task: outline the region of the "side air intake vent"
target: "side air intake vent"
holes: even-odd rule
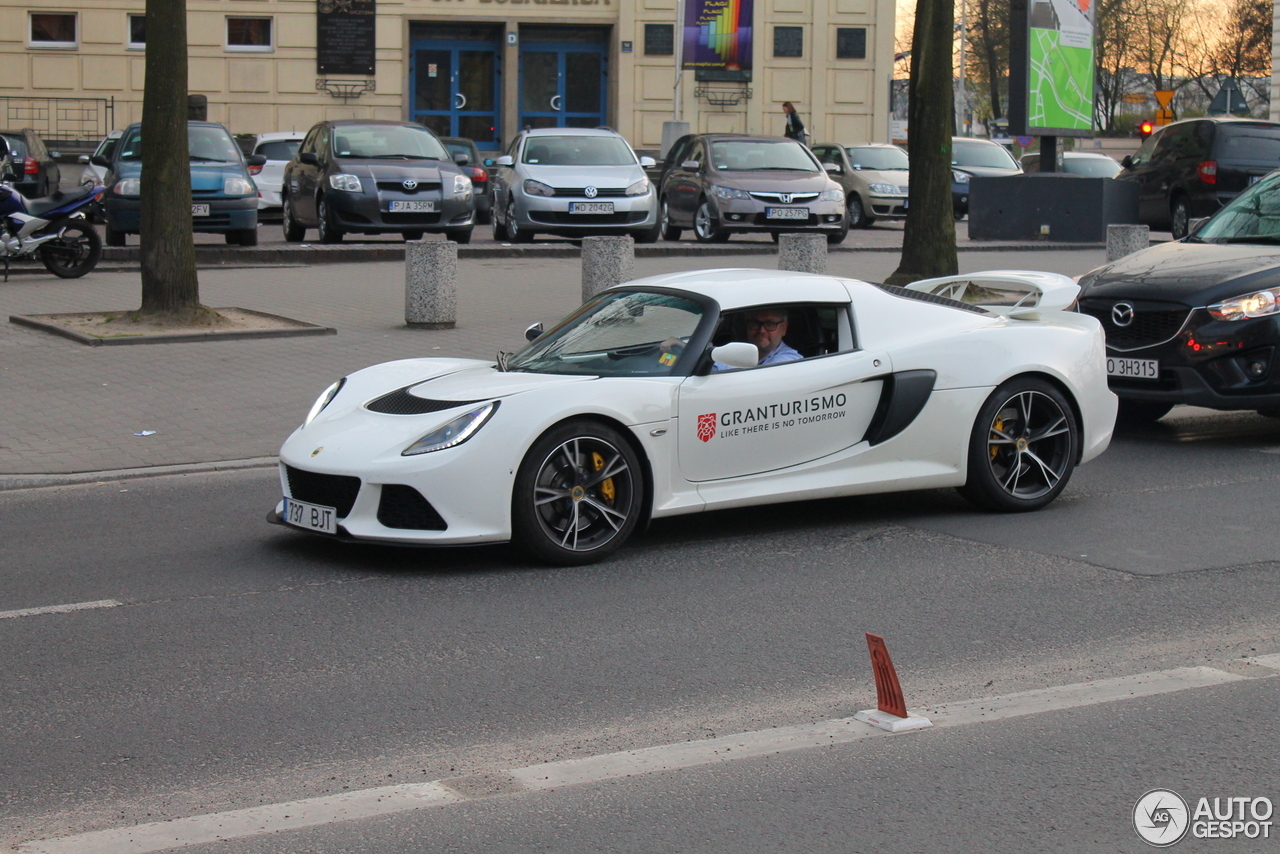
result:
[[[482,402],[482,400],[449,401],[423,398],[410,394],[407,387],[382,396],[366,404],[368,410],[385,414],[400,415],[414,415],[440,411]]]

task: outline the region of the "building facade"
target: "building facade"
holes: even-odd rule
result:
[[[895,3],[882,0],[732,0],[753,7],[750,70],[707,79],[690,69],[676,77],[678,0],[188,0],[189,92],[207,96],[209,117],[239,134],[307,129],[319,120],[342,118],[411,119],[443,135],[472,137],[482,149],[497,150],[524,127],[606,125],[617,129],[638,148],[655,149],[661,144],[663,122],[678,116],[694,130],[782,134],[781,102],[790,100],[800,112],[813,140],[884,141],[888,135]],[[0,103],[7,105],[6,124],[41,125],[13,110],[46,98],[53,106],[101,100],[113,105],[112,125],[122,127],[141,118],[144,81],[145,20],[143,0],[36,0],[36,5],[0,0]],[[354,4],[374,12],[368,32],[372,74],[322,72],[317,22],[326,14],[351,12]]]

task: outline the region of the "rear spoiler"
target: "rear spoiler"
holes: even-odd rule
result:
[[[935,295],[980,307],[994,314],[1016,318],[1032,318],[1044,312],[1067,310],[1073,306],[1080,290],[1078,284],[1071,278],[1060,274],[1036,271],[996,270],[919,281],[906,285],[907,289]]]

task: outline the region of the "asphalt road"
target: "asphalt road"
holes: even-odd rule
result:
[[[574,851],[1143,851],[1130,811],[1144,791],[1163,786],[1193,797],[1280,797],[1275,720],[1280,674],[1241,660],[1279,653],[1280,421],[1186,410],[1151,429],[1122,434],[1102,458],[1078,471],[1060,501],[1036,515],[977,514],[949,490],[737,510],[661,521],[604,565],[573,569],[535,568],[504,546],[442,551],[340,546],[263,523],[280,490],[272,470],[147,479],[0,493],[0,617],[15,610],[113,599],[119,606],[0,618],[0,745],[0,845],[395,785],[464,778],[475,798],[439,807],[185,848],[197,852]],[[1204,687],[538,792],[503,789],[506,771],[551,762],[844,718],[875,703],[863,632],[885,636],[913,708],[1178,668],[1201,667],[1242,679]],[[1178,851],[1278,851],[1275,840],[1183,840]]]

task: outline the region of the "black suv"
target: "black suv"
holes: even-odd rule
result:
[[[1190,220],[1212,215],[1248,186],[1280,165],[1280,123],[1249,119],[1219,118],[1199,118],[1176,122],[1163,127],[1149,137],[1137,152],[1122,161],[1123,171],[1115,177],[1139,184],[1139,222],[1168,229],[1177,240],[1187,235]]]

